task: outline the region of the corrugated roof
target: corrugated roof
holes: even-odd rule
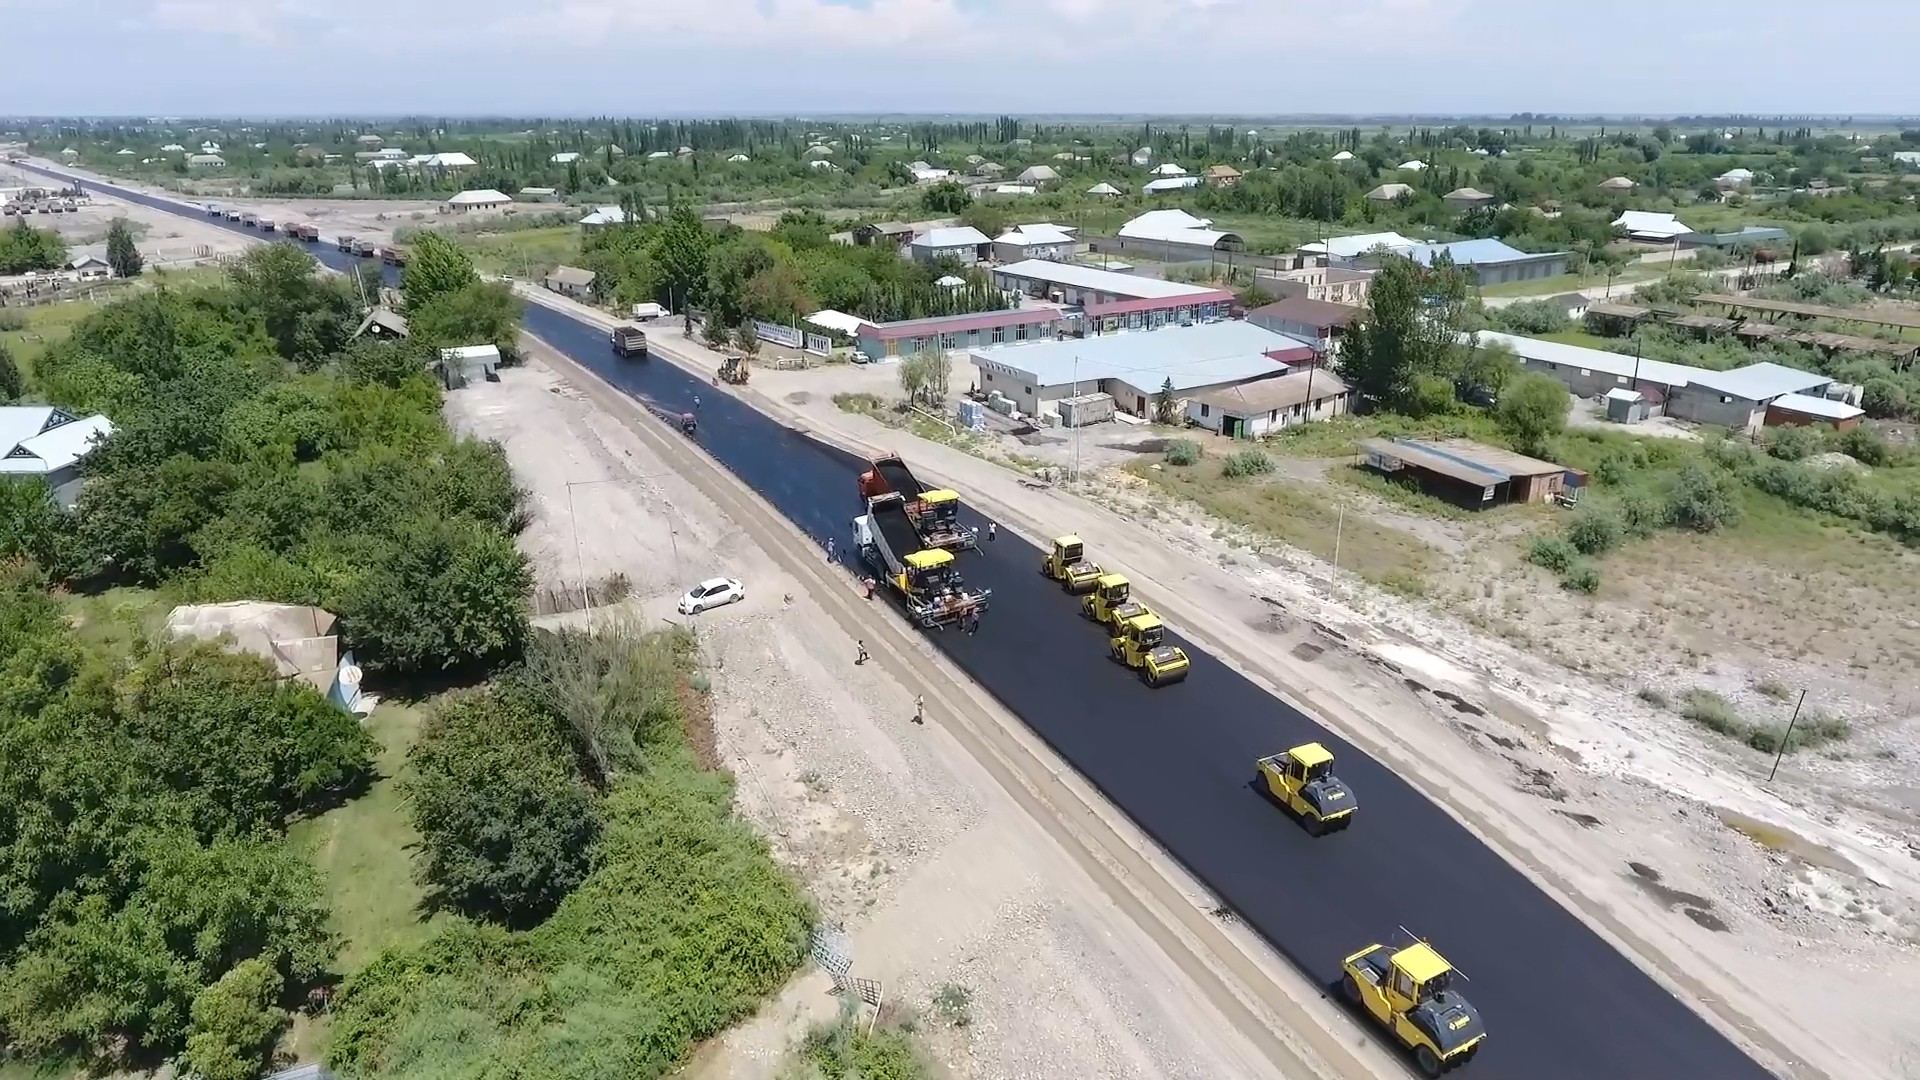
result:
[[[1864,415],[1864,410],[1843,401],[1796,393],[1790,393],[1775,399],[1771,404],[1782,409],[1830,420],[1843,421]]]
[[[1030,259],[995,268],[994,273],[1024,279],[1093,290],[1131,299],[1150,298],[1196,297],[1218,293],[1210,287],[1118,273],[1093,267],[1045,260]]]
[[[1408,257],[1423,265],[1429,265],[1444,253],[1457,265],[1494,264],[1547,257],[1545,255],[1522,252],[1495,238],[1477,239],[1435,244],[1415,244],[1405,252]]]
[[[1678,220],[1675,214],[1632,210],[1627,210],[1613,221],[1612,225],[1634,235],[1651,236],[1670,238],[1693,232],[1691,227]]]
[[[1770,362],[1762,362],[1727,371],[1702,371],[1693,376],[1692,382],[1737,397],[1759,402],[1826,386],[1833,381],[1830,377],[1807,372]]]
[[[1334,237],[1322,242],[1312,242],[1299,246],[1298,251],[1315,254],[1330,254],[1335,257],[1349,258],[1358,256],[1382,247],[1397,253],[1416,246],[1420,243],[1407,238],[1396,232],[1383,232]]]
[[[1223,239],[1238,239],[1238,235],[1211,228],[1211,219],[1199,218],[1179,209],[1147,211],[1123,224],[1118,233],[1121,238],[1147,240],[1201,246],[1216,246]]]
[[[1209,405],[1231,416],[1252,416],[1307,403],[1310,392],[1313,402],[1344,396],[1350,392],[1350,387],[1338,377],[1324,370],[1290,372],[1285,376],[1206,391],[1194,395],[1193,400]]]
[[[1361,314],[1362,309],[1353,306],[1311,299],[1305,296],[1294,296],[1284,298],[1255,309],[1247,317],[1264,316],[1317,327],[1348,326]]]
[[[805,321],[828,330],[851,336],[856,335],[864,321],[856,316],[832,309],[824,309],[805,316]]]
[[[994,238],[994,242],[1015,245],[1054,244],[1068,244],[1073,242],[1073,237],[1058,227],[1050,224],[1015,225],[999,236]]]
[[[0,407],[0,474],[38,475],[66,468],[86,455],[98,441],[112,434],[115,428],[105,417],[97,414],[80,419],[62,410],[44,406]]]
[[[1506,344],[1522,358],[1630,378],[1636,376],[1642,381],[1677,387],[1689,386],[1694,375],[1706,373],[1704,369],[1618,353],[1492,331],[1479,331],[1476,337],[1481,344],[1498,343]]]
[[[1192,176],[1179,176],[1177,177],[1166,177],[1151,181],[1143,185],[1142,192],[1151,193],[1187,189],[1197,187],[1201,178]]]
[[[1031,306],[1022,308],[954,316],[940,316],[884,323],[863,322],[860,329],[862,335],[875,337],[883,341],[949,333],[962,333],[974,330],[1052,322],[1065,317],[1065,310],[1052,306]]]
[[[1410,185],[1403,183],[1384,183],[1367,192],[1365,198],[1378,201],[1389,201],[1411,194],[1415,191]]]
[[[453,205],[479,205],[511,202],[511,198],[498,190],[490,189],[465,190],[449,198],[447,202]]]
[[[1135,331],[1088,338],[995,346],[970,350],[977,359],[997,363],[1029,375],[1037,385],[1057,386],[1075,382],[1090,383],[1118,377],[1137,387],[1156,389],[1170,379],[1175,391],[1273,376],[1285,370],[1265,354],[1272,350],[1298,348],[1298,340],[1240,321],[1224,321],[1190,326],[1172,326],[1150,331]]]
[[[556,281],[562,284],[582,286],[590,285],[597,275],[592,271],[570,266],[562,265],[557,267],[547,275],[547,280]]]

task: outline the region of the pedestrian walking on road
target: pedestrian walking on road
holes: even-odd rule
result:
[[[915,707],[914,724],[924,724],[924,696],[917,694],[915,700]]]
[[[857,651],[856,666],[863,665],[868,661],[869,655],[864,645],[863,640],[856,640]]]
[[[836,543],[835,538],[830,536],[827,540],[825,547],[827,562],[830,564],[835,561],[835,547]]]
[[[990,542],[996,538],[997,532],[997,524],[990,520],[987,526],[987,535]]]

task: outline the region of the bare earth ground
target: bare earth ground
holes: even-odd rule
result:
[[[114,217],[126,217],[136,232],[136,245],[150,267],[188,266],[244,250],[249,241],[224,229],[95,193],[88,204],[73,213],[33,215],[29,223],[39,229],[53,228],[61,234],[75,259],[87,254],[105,258],[105,234]],[[0,162],[0,186],[45,186],[48,182],[45,177],[20,171]]]
[[[885,980],[887,998],[926,1014],[932,994],[949,982],[971,991],[970,1025],[925,1019],[920,1028],[951,1075],[962,1077],[1243,1077],[1273,1075],[1271,1068],[1212,1011],[1176,968],[940,726],[912,724],[913,698],[876,663],[854,667],[854,642],[693,484],[673,473],[620,420],[605,413],[537,361],[448,396],[446,412],[459,430],[502,441],[536,513],[522,540],[543,585],[564,591],[581,576],[628,575],[633,598],[593,618],[677,619],[671,603],[690,582],[721,572],[744,580],[749,599],[695,619],[714,685],[718,750],[738,781],[738,807],[764,830],[778,858],[804,879],[828,922],[845,926],[857,975]],[[705,1047],[686,1074],[699,1078],[769,1078],[806,1029],[836,1015],[826,975],[809,968],[753,1020]]]
[[[1325,477],[1343,462],[1283,462],[1284,480],[1345,506],[1349,545],[1357,524],[1427,546],[1436,554],[1428,597],[1408,600],[1331,567],[1332,527],[1294,549],[1166,501],[1141,478],[1104,465],[1136,460],[1150,430],[1109,425],[1081,434],[1084,498],[1032,480],[1031,470],[1068,461],[1071,445],[1056,431],[1043,446],[997,436],[965,452],[836,408],[831,396],[849,389],[898,397],[895,368],[754,372],[754,395],[849,447],[892,448],[1036,539],[1075,530],[1173,619],[1413,779],[1707,1012],[1742,1031],[1789,1075],[1914,1075],[1920,1072],[1920,1039],[1904,1020],[1920,983],[1920,792],[1911,776],[1920,745],[1913,714],[1920,630],[1919,559],[1897,545],[1863,538],[1840,563],[1813,561],[1806,529],[1780,524],[1752,543],[1671,535],[1614,558],[1598,602],[1573,599],[1521,559],[1516,537],[1537,526],[1541,509],[1483,521],[1449,521],[1408,510]],[[1771,760],[1639,699],[1638,689],[1718,688],[1751,716],[1784,719],[1787,708],[1755,689],[1767,677],[1812,690],[1808,701],[1854,720],[1857,734],[1835,752],[1791,755],[1772,784],[1764,782]],[[952,377],[956,391],[971,377],[964,365]]]

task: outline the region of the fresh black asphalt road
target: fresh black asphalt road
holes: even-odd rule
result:
[[[1481,1054],[1457,1076],[1514,1080],[1633,1080],[1765,1077],[1766,1071],[1418,792],[1380,765],[1187,641],[1192,673],[1182,684],[1154,691],[1109,659],[1101,633],[1077,614],[1076,601],[1039,576],[1040,551],[1004,532],[959,563],[969,583],[993,589],[990,611],[975,638],[951,631],[933,636],[938,646],[1211,888],[1222,902],[1318,984],[1333,990],[1343,956],[1374,942],[1393,942],[1401,926],[1428,939],[1471,979],[1462,988],[1482,1013],[1490,1035]],[[865,463],[783,426],[666,361],[622,360],[611,353],[606,332],[543,306],[528,306],[527,329],[633,397],[667,412],[698,411],[698,440],[707,451],[816,539],[837,536],[839,551],[852,558],[851,522],[860,509],[855,479]],[[1360,807],[1351,829],[1316,840],[1256,790],[1255,759],[1307,740],[1320,740],[1336,754],[1336,771],[1354,788]],[[82,181],[119,197],[190,217],[194,209],[117,187]],[[324,243],[308,249],[338,269],[353,260]]]

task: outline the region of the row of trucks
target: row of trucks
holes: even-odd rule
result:
[[[874,459],[858,479],[859,494],[867,512],[853,522],[861,557],[902,597],[909,615],[927,629],[977,620],[988,604],[989,590],[967,588],[959,573],[955,553],[977,545],[977,532],[958,523],[959,494],[921,484],[897,454]],[[1456,987],[1458,972],[1435,948],[1402,930],[1410,945],[1372,944],[1342,958],[1342,987],[1347,1000],[1393,1035],[1425,1075],[1436,1078],[1476,1057],[1487,1036],[1481,1016]],[[1186,678],[1192,662],[1183,649],[1166,640],[1164,621],[1133,595],[1129,579],[1092,561],[1080,536],[1056,536],[1039,569],[1079,602],[1082,615],[1105,628],[1112,658],[1137,671],[1150,686],[1166,686]],[[1334,754],[1316,740],[1255,760],[1256,788],[1316,838],[1349,827],[1358,808],[1353,790],[1333,772]]]

